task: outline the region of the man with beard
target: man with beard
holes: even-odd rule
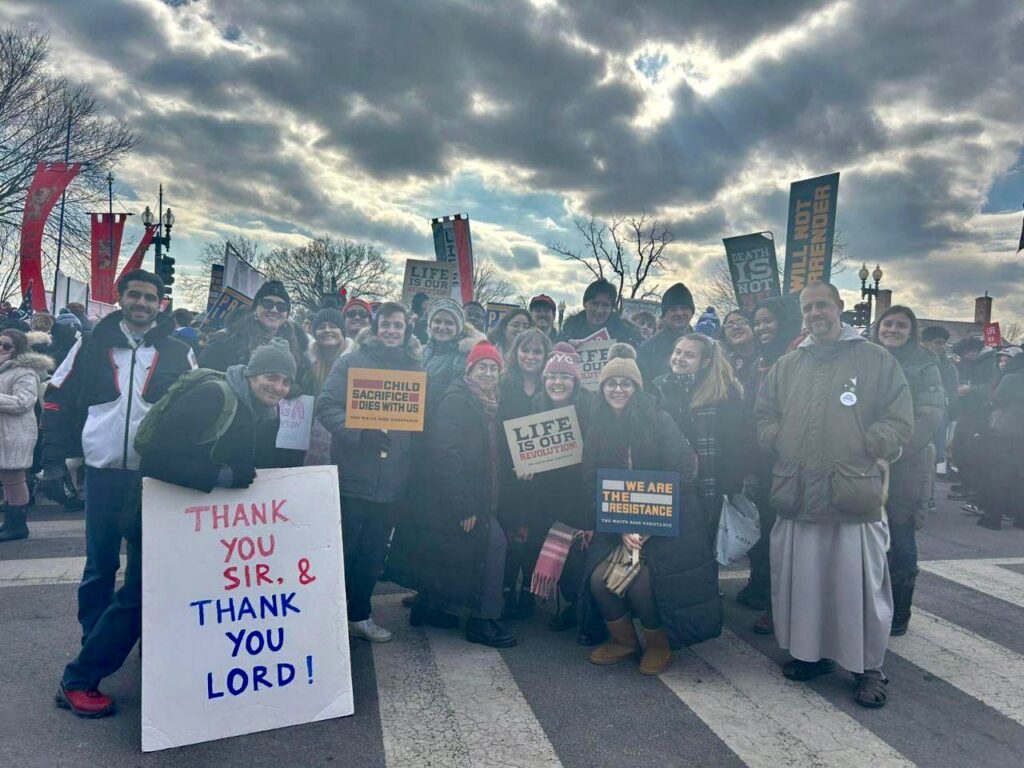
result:
[[[801,312],[810,336],[772,367],[758,395],[755,413],[761,447],[776,453],[770,502],[779,516],[771,534],[772,611],[778,644],[794,657],[782,668],[785,677],[802,682],[833,671],[837,663],[855,675],[857,704],[874,708],[885,705],[887,677],[881,672],[894,609],[886,553],[890,535],[883,514],[883,474],[913,436],[913,410],[909,386],[895,358],[882,347],[872,344],[839,321],[843,303],[834,285],[812,282],[800,295]]]
[[[195,358],[188,344],[171,336],[175,325],[169,316],[158,312],[165,288],[158,275],[142,270],[132,270],[118,279],[119,309],[99,321],[90,335],[76,343],[48,383],[43,414],[44,458],[48,474],[63,473],[63,464],[68,457],[84,456],[85,466],[86,563],[78,593],[78,619],[82,628],[83,644],[113,599],[115,579],[120,563],[122,510],[133,501],[139,481],[139,456],[134,448],[135,433],[146,414],[182,374],[195,367]]]

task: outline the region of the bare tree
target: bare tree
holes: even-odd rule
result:
[[[1004,343],[1011,343],[1015,344],[1024,341],[1024,322],[1018,320],[1002,321],[1000,328],[1002,339]]]
[[[382,299],[395,293],[396,286],[388,268],[388,262],[384,255],[373,246],[345,240],[338,241],[328,236],[321,236],[299,247],[276,249],[267,256],[262,265],[269,278],[280,280],[290,292],[294,304],[304,306],[311,310],[317,310],[324,295],[332,293],[343,286],[351,298],[357,296],[370,299]]]
[[[489,302],[506,302],[509,296],[513,294],[515,288],[511,282],[498,276],[496,269],[492,261],[486,257],[474,258],[473,272],[474,280],[474,299],[478,302],[485,305]]]
[[[176,274],[174,286],[174,306],[187,308],[193,311],[202,312],[206,311],[209,295],[209,284],[210,280],[208,274]]]
[[[268,257],[261,242],[241,235],[230,238],[224,238],[219,241],[206,242],[201,249],[199,256],[200,263],[207,269],[214,264],[224,264],[225,248],[229,244],[237,254],[237,255],[259,270]]]
[[[657,295],[658,285],[649,286],[646,281],[662,269],[667,246],[674,240],[673,233],[643,212],[639,217],[612,218],[609,224],[594,217],[588,219],[574,218],[574,224],[585,245],[580,251],[558,242],[552,243],[547,247],[567,260],[582,263],[595,279],[604,278],[616,285],[620,299],[624,297],[643,299]]]
[[[70,161],[84,163],[85,168],[67,190],[61,267],[64,272],[84,279],[89,274],[89,222],[84,212],[106,200],[106,173],[137,144],[137,138],[124,123],[105,116],[90,88],[53,73],[49,65],[49,37],[34,30],[24,31],[9,27],[0,30],[0,288],[3,299],[17,292],[20,285],[13,277],[19,265],[17,244],[26,195],[38,162],[63,161],[70,122]],[[44,235],[43,263],[44,275],[52,273],[59,218],[56,214],[49,218]]]

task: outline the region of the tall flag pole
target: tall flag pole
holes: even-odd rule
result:
[[[66,188],[61,194],[56,252],[56,260],[54,277],[53,300],[52,314],[56,316],[58,312],[57,301],[57,286],[59,278],[62,249],[63,230],[66,199]],[[65,165],[69,164],[72,124],[72,109],[69,105],[64,158]]]
[[[1024,222],[1022,222],[1022,229],[1019,243],[1017,251],[1018,254],[1022,250],[1024,250]]]

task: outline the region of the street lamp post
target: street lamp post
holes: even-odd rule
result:
[[[879,294],[879,285],[884,273],[878,264],[870,274],[870,276],[874,283],[873,287],[867,285],[869,272],[865,262],[858,274],[862,285],[861,296],[867,300],[866,324],[869,328],[871,323],[872,305],[873,299],[877,298]]]
[[[143,224],[148,227],[155,223],[161,223],[164,228],[164,235],[160,234],[159,227],[151,242],[155,245],[155,272],[160,273],[162,250],[170,248],[170,231],[176,219],[170,207],[164,212],[163,205],[162,183],[159,188],[158,205],[158,214],[156,218],[148,205],[141,216]]]
[[[564,300],[559,302],[557,309],[558,309],[558,322],[559,330],[561,331],[566,305]]]

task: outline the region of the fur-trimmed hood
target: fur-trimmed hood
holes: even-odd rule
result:
[[[0,364],[0,372],[14,368],[24,368],[33,371],[41,380],[46,378],[51,371],[55,368],[55,362],[51,357],[37,352],[26,351],[20,355],[4,362]]]
[[[48,347],[52,342],[52,338],[50,334],[44,331],[37,331],[30,331],[26,333],[27,340],[30,347]]]

